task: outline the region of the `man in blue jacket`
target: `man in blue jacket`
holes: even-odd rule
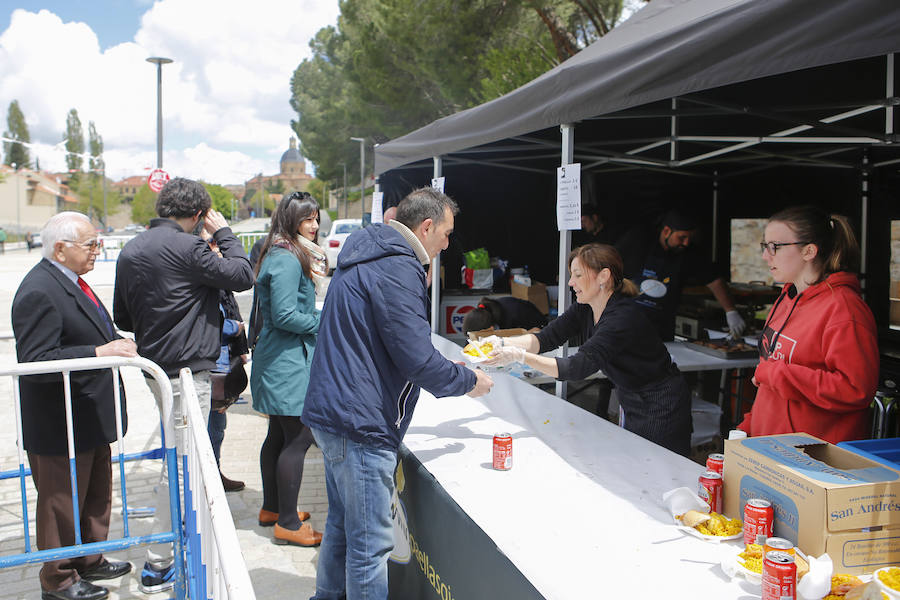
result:
[[[410,422],[421,387],[438,397],[468,395],[475,398],[489,392],[494,382],[481,370],[474,371],[445,359],[431,344],[425,266],[448,245],[458,207],[451,198],[432,188],[423,188],[410,193],[398,206],[396,218],[386,225],[377,223],[352,234],[345,242],[325,301],[302,419],[309,426],[324,456],[329,510],[319,557],[315,600],[368,598],[382,600],[388,599],[387,560],[393,545],[390,505],[398,448]]]

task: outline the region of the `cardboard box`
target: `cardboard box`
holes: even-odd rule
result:
[[[724,484],[725,515],[743,518],[744,505],[750,498],[761,498],[771,501],[775,510],[775,535],[793,541],[803,552],[816,556],[828,552],[834,563],[836,572],[862,574],[889,564],[900,564],[900,472],[806,434],[772,435],[725,441]]]
[[[547,288],[545,284],[538,282],[534,282],[529,286],[518,283],[515,280],[511,282],[511,295],[517,298],[527,300],[533,303],[543,315],[549,314],[549,304]]]
[[[523,328],[497,329],[488,328],[477,331],[470,331],[468,335],[470,340],[476,340],[493,335],[500,337],[508,337],[522,335],[526,334],[528,332]]]

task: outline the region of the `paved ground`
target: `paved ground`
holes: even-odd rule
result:
[[[222,469],[227,476],[245,481],[247,486],[242,492],[227,494],[243,555],[252,579],[257,598],[308,598],[314,593],[316,549],[272,545],[270,528],[258,527],[257,516],[263,498],[258,464],[259,448],[266,434],[267,418],[253,411],[248,403],[235,405],[228,410],[229,420],[222,452]],[[126,452],[136,452],[159,447],[158,416],[153,399],[139,371],[122,373],[128,398],[129,430],[124,440]],[[24,548],[22,516],[18,478],[0,481],[0,555],[20,553]],[[38,250],[28,253],[23,250],[0,255],[0,333],[11,332],[10,310],[15,292],[22,278],[41,258]],[[321,454],[314,446],[307,455],[299,507],[312,513],[311,525],[321,531],[328,513]],[[11,380],[0,377],[0,415],[8,425],[0,431],[0,470],[16,469],[18,465]],[[0,571],[0,599],[40,599],[39,565]],[[127,462],[126,474],[128,502],[131,507],[146,506],[159,473],[159,461]],[[141,598],[160,600],[169,596],[163,593],[148,596],[138,591],[137,582],[143,559],[143,549],[135,548],[128,552],[113,554],[113,558],[131,561],[135,568],[133,573],[109,584],[112,599]],[[113,262],[98,262],[96,269],[84,277],[111,311],[115,268]],[[111,536],[122,536],[121,498],[117,467],[114,472],[113,512]],[[0,366],[16,361],[12,341],[0,341]],[[30,530],[33,541],[35,492],[28,477]],[[245,318],[249,317],[250,292],[237,297]],[[148,524],[146,520],[130,519],[132,533],[144,533]]]

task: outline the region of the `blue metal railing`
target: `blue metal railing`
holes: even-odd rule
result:
[[[172,543],[174,547],[175,592],[177,600],[187,599],[184,551],[184,533],[182,529],[177,457],[174,432],[172,388],[168,377],[158,365],[144,358],[104,357],[21,363],[0,367],[0,376],[12,377],[15,403],[17,446],[19,466],[15,473],[19,477],[24,531],[24,552],[0,557],[0,568],[9,567],[100,553],[153,543]],[[116,423],[120,485],[124,534],[122,538],[102,542],[82,543],[80,525],[74,528],[75,545],[38,551],[32,551],[29,522],[26,477],[30,470],[25,469],[19,380],[21,376],[60,373],[63,379],[70,481],[74,523],[79,524],[78,492],[72,419],[71,373],[77,371],[111,369],[113,378],[114,400]],[[161,390],[163,453],[167,465],[171,526],[170,531],[144,536],[131,536],[129,529],[129,514],[124,463],[126,459],[123,442],[119,380],[119,369],[126,366],[140,368],[154,379]]]

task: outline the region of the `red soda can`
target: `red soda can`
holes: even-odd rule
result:
[[[698,496],[709,505],[711,512],[716,512],[721,514],[723,498],[722,497],[723,484],[721,475],[712,471],[705,471],[699,478]]]
[[[796,599],[796,577],[797,571],[794,556],[781,551],[772,551],[765,554],[762,570],[762,600],[777,600]]]
[[[494,435],[493,440],[493,469],[498,470],[510,470],[512,467],[512,436],[508,433],[499,433]]]
[[[719,475],[723,475],[724,458],[724,454],[718,453],[714,453],[709,455],[706,461],[706,466],[708,470],[718,473]]]
[[[774,510],[770,502],[763,499],[755,498],[750,500],[745,504],[743,531],[745,544],[764,544],[767,539],[773,535],[774,515]]]

